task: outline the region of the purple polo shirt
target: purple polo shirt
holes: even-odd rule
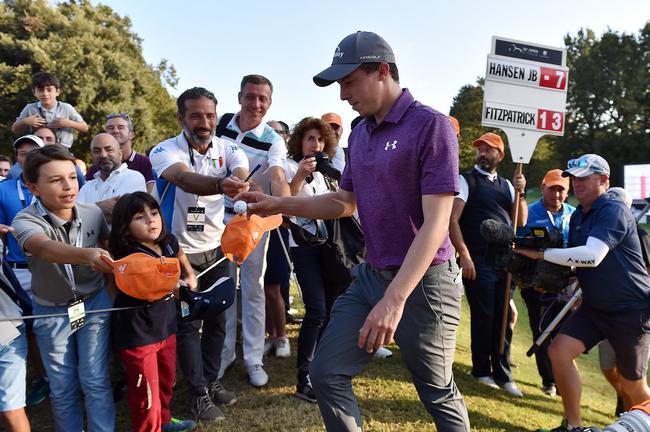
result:
[[[367,249],[367,261],[374,267],[381,269],[393,269],[401,266],[417,231],[423,225],[422,195],[459,192],[458,160],[458,143],[447,116],[414,100],[408,89],[404,89],[402,94],[378,126],[373,117],[362,120],[352,131],[349,138],[349,160],[344,170],[340,184],[341,189],[354,192]],[[447,232],[431,264],[435,265],[450,259],[453,249]]]
[[[145,179],[146,184],[147,183],[156,181],[154,177],[151,163],[148,157],[137,152],[133,150],[128,160],[124,161],[127,165],[128,169],[134,170],[140,172]],[[86,180],[90,181],[94,179],[94,175],[98,170],[98,166],[92,165],[88,170],[86,174]]]

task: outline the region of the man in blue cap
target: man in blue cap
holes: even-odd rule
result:
[[[573,360],[605,339],[609,340],[615,351],[623,390],[634,405],[650,399],[650,390],[645,380],[650,350],[650,308],[650,279],[644,266],[634,216],[623,202],[606,195],[610,171],[607,161],[596,154],[587,154],[568,162],[568,169],[563,172],[563,176],[571,176],[575,195],[579,204],[570,221],[568,248],[552,248],[542,251],[516,250],[531,259],[541,259],[564,266],[575,266],[583,295],[582,304],[560,328],[548,350],[558,391],[562,398],[566,422],[550,431],[561,432],[576,432],[583,431],[580,409],[581,385],[579,372]]]
[[[378,348],[396,339],[421,400],[441,432],[466,432],[470,430],[466,406],[454,380],[452,368],[456,331],[460,317],[461,286],[459,269],[452,257],[453,249],[447,232],[454,194],[458,193],[458,143],[447,116],[416,101],[409,91],[401,87],[394,54],[387,42],[375,33],[361,31],[347,36],[336,47],[331,66],[314,77],[315,85],[326,86],[336,82],[340,85],[340,98],[348,102],[363,118],[351,132],[349,140],[349,158],[343,173],[338,191],[313,197],[273,197],[258,192],[241,194],[235,198],[249,201],[249,213],[269,214],[280,213],[316,219],[330,219],[352,215],[357,208],[366,240],[367,262],[355,267],[353,283],[336,301],[332,309],[331,319],[321,338],[309,372],[318,404],[328,431],[361,431],[361,414],[352,390],[352,378],[360,373]]]

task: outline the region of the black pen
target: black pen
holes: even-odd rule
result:
[[[257,164],[253,170],[250,173],[244,181],[245,182],[246,182],[261,168],[261,164]]]

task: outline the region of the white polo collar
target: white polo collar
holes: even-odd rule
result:
[[[97,171],[94,175],[94,179],[99,180],[99,182],[106,182],[119,175],[126,171],[128,168],[127,164],[123,162],[121,165],[110,173],[108,178],[104,181],[101,177],[101,171]]]
[[[267,123],[263,120],[254,128],[250,130],[246,131],[241,131],[238,125],[237,120],[240,115],[240,111],[234,115],[228,125],[230,129],[234,130],[240,134],[244,134],[250,132],[254,134],[258,138],[262,137],[266,124]]]
[[[475,165],[474,168],[476,171],[485,176],[491,181],[493,182],[497,180],[498,176],[497,172],[493,174],[482,169],[477,165]]]

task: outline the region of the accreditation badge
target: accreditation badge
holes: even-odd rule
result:
[[[205,225],[205,207],[188,207],[187,216],[187,232],[203,232]]]
[[[68,301],[68,308],[67,310],[71,329],[73,332],[80,328],[84,326],[86,322],[85,317],[85,308],[83,300],[81,297],[76,297],[76,296]]]

